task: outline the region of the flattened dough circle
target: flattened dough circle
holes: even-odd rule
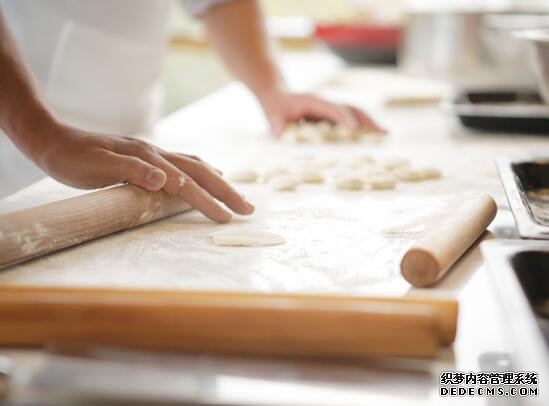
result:
[[[246,228],[228,228],[216,232],[210,235],[211,238],[214,244],[220,246],[260,247],[283,244],[287,241],[282,236],[273,233],[258,229]]]

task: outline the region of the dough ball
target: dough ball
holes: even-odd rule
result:
[[[352,139],[352,130],[345,126],[340,124],[336,124],[333,128],[333,132],[337,138],[337,140],[343,141]]]
[[[325,121],[321,121],[316,123],[316,128],[319,135],[324,138],[324,136],[328,133],[332,133],[333,131],[333,125],[329,122]]]
[[[421,172],[415,169],[408,167],[401,167],[397,168],[393,171],[392,172],[397,179],[403,181],[410,182],[414,182],[419,181],[424,179],[424,178]]]
[[[295,142],[300,143],[310,143],[314,141],[316,137],[316,134],[310,130],[306,129],[297,129],[294,138]]]
[[[424,179],[438,179],[442,177],[442,174],[440,170],[436,168],[432,167],[424,167],[419,169],[418,170]]]
[[[282,191],[294,191],[300,183],[300,178],[294,175],[283,175],[272,178],[269,182],[273,190]]]
[[[393,157],[383,160],[382,165],[387,169],[391,170],[396,169],[401,167],[405,167],[410,165],[409,161],[403,158],[396,157]]]
[[[391,175],[378,175],[370,177],[366,180],[366,184],[373,190],[390,190],[396,188],[397,181],[395,177]]]
[[[319,131],[328,131],[333,129],[333,125],[331,122],[327,121],[317,121],[316,124]]]
[[[299,123],[295,123],[288,125],[282,137],[290,139],[298,143],[322,142],[326,143],[345,142],[355,142],[363,140],[374,142],[381,140],[385,135],[384,133],[374,132],[368,129],[361,127],[351,129],[345,126],[338,124],[333,124],[327,121],[310,122],[312,121],[301,120]]]
[[[233,172],[229,174],[228,178],[232,181],[240,183],[252,183],[256,182],[258,177],[258,173],[254,170],[250,169],[242,169]]]
[[[214,244],[220,246],[258,247],[284,244],[286,241],[282,236],[269,232],[258,229],[242,228],[226,228],[228,229],[223,229],[212,234],[210,236]]]
[[[322,138],[323,142],[328,143],[334,143],[339,141],[340,140],[340,136],[338,132],[333,128],[332,128],[328,131],[326,131],[322,133]]]
[[[300,177],[303,183],[322,183],[325,181],[325,177],[321,170],[316,169],[312,168],[310,169],[303,169],[299,174]]]
[[[354,142],[361,140],[362,136],[362,130],[361,128],[357,128],[355,129],[350,131],[349,134],[349,139],[352,141],[356,141]]]
[[[338,189],[343,190],[351,190],[355,191],[358,190],[362,190],[364,185],[364,181],[360,177],[355,174],[342,174],[335,178],[335,184]]]
[[[281,138],[294,139],[298,130],[298,125],[295,123],[289,123],[285,128],[281,136],[283,137]]]
[[[317,123],[307,122],[299,122],[298,126],[294,135],[295,141],[299,143],[309,143],[317,141],[321,138],[321,135],[318,128]]]
[[[292,140],[298,143],[305,143],[312,142],[316,135],[315,131],[308,126],[307,123],[290,123],[286,128],[283,134],[284,138]]]
[[[386,134],[385,133],[373,132],[369,132],[362,135],[361,140],[363,142],[373,144],[378,144],[384,141],[386,136]]]

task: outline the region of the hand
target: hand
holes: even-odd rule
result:
[[[127,137],[115,137],[83,131],[67,126],[57,126],[48,134],[41,134],[42,139],[48,139],[48,144],[34,154],[34,160],[44,171],[57,180],[71,186],[84,189],[99,188],[121,183],[130,183],[151,191],[163,190],[173,196],[178,196],[212,220],[222,223],[230,221],[232,216],[230,212],[220,205],[219,200],[238,214],[248,215],[254,212],[254,206],[248,202],[224,180],[219,172],[195,156],[164,151],[141,140]]]
[[[318,120],[324,120],[345,126],[351,129],[361,127],[369,131],[384,133],[387,132],[377,124],[365,113],[361,110],[353,106],[337,104],[329,102],[311,94],[298,94],[282,91],[277,91],[270,94],[263,95],[260,100],[269,121],[273,135],[280,136],[288,124],[303,118]]]

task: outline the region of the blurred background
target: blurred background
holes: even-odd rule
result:
[[[267,17],[269,31],[277,44],[278,52],[282,55],[294,53],[305,58],[317,53],[334,54],[343,62],[363,66],[381,66],[421,77],[436,78],[452,85],[466,86],[489,85],[536,88],[536,80],[528,42],[514,39],[512,31],[530,28],[549,28],[549,0],[261,0]],[[185,15],[176,0],[173,4],[169,26],[170,39],[168,55],[162,75],[164,94],[163,115],[167,115],[218,89],[233,80],[209,44],[201,23]],[[43,174],[15,148],[5,136],[0,136],[0,199],[42,178]]]
[[[493,11],[506,10],[549,10],[548,0],[421,0],[417,1],[401,0],[262,0],[263,7],[269,20],[269,28],[272,34],[277,40],[281,52],[306,51],[318,51],[326,48],[314,38],[315,24],[328,25],[353,25],[370,24],[386,26],[397,26],[402,25],[406,10],[419,8],[426,10],[446,8],[451,9]],[[170,50],[163,76],[165,95],[164,115],[174,111],[231,81],[231,77],[208,44],[200,23],[185,15],[176,2],[173,6],[169,30],[171,35]]]

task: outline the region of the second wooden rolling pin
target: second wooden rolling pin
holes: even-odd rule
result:
[[[190,206],[179,198],[170,196],[163,191],[151,192],[132,185],[123,185],[89,193],[84,195],[38,206],[0,216],[0,268],[100,237],[147,223],[178,213],[190,210]]]
[[[452,266],[463,254],[485,231],[496,215],[497,209],[496,203],[490,195],[480,193],[469,197],[450,214],[411,247],[405,254],[401,262],[401,273],[408,282],[417,287],[426,287],[435,284]]]
[[[41,346],[49,344],[101,344],[155,350],[268,356],[359,359],[372,356],[435,357],[440,347],[450,344],[455,338],[458,308],[456,301],[403,298],[370,298],[364,297],[212,292],[193,292],[149,290],[93,289],[38,287],[16,287],[2,286],[0,290],[0,346]]]

